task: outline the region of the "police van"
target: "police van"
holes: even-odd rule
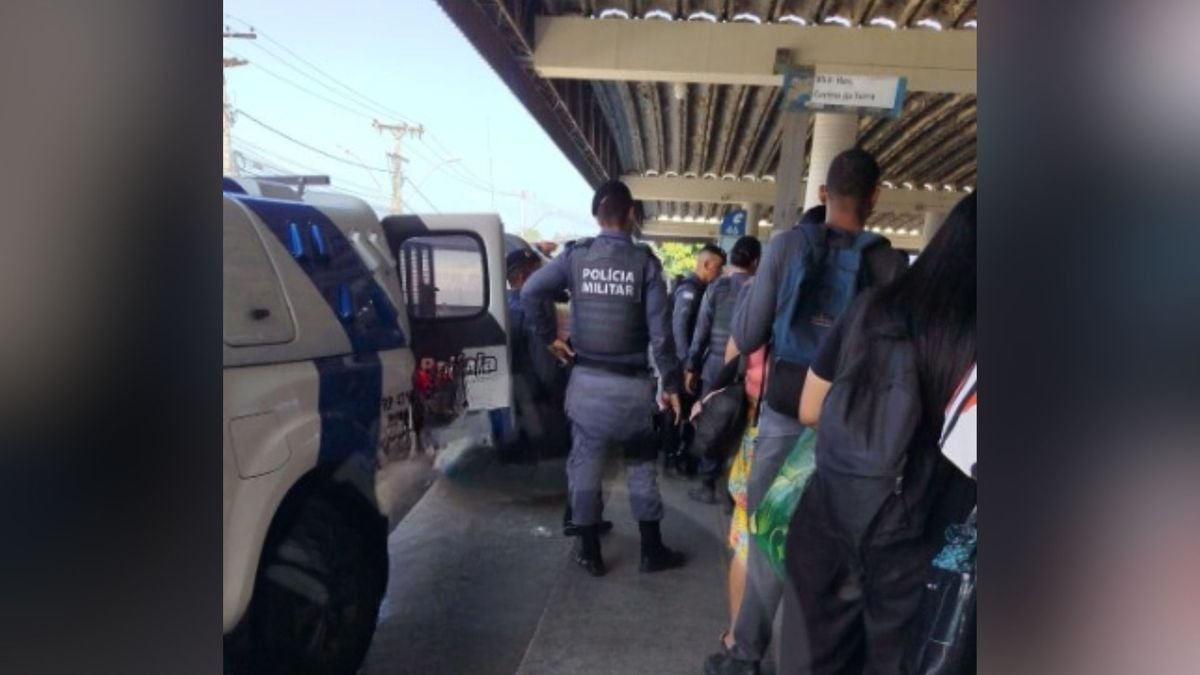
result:
[[[261,673],[353,673],[361,664],[373,634],[388,575],[386,536],[430,485],[437,472],[447,470],[470,449],[496,444],[510,433],[512,423],[503,256],[506,244],[501,223],[496,215],[389,216],[381,221],[364,201],[346,195],[299,190],[267,181],[225,178],[223,186],[223,616],[227,671]]]

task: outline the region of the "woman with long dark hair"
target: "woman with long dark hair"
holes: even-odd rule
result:
[[[786,559],[788,582],[785,594],[780,673],[902,673],[902,662],[930,563],[940,545],[946,524],[963,521],[975,501],[974,484],[941,455],[938,445],[946,405],[976,357],[976,195],[961,200],[910,269],[886,287],[863,294],[839,320],[809,368],[798,413],[801,422],[817,427],[816,467],[789,526]]]

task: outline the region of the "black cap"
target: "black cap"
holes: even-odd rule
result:
[[[514,272],[523,267],[540,262],[540,258],[531,250],[527,248],[521,248],[509,253],[506,257],[506,275],[510,275]]]
[[[608,180],[599,187],[596,191],[593,198],[591,212],[593,216],[597,215],[601,202],[607,199],[614,199],[621,204],[633,204],[633,199],[629,187],[619,180]]]

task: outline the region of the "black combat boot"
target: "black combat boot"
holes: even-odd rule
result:
[[[563,535],[569,537],[579,536],[582,527],[575,525],[572,520],[572,509],[568,502],[563,518]],[[597,523],[599,535],[605,535],[613,529],[613,522],[606,520],[601,520]]]
[[[645,572],[654,572],[681,567],[684,563],[684,557],[682,553],[669,549],[662,543],[660,529],[658,521],[639,521],[639,528],[641,535],[641,554],[640,571]]]
[[[706,660],[704,669],[705,675],[759,675],[760,668],[758,663],[739,660],[733,657],[725,648],[722,652],[710,655]]]
[[[697,477],[699,461],[690,452],[690,450],[684,449],[679,452],[676,457],[676,464],[675,469],[677,474],[681,477],[687,479],[691,479]]]
[[[602,576],[606,573],[606,567],[601,555],[598,526],[593,524],[588,526],[578,526],[579,534],[579,541],[576,545],[574,556],[574,561],[590,574],[597,577]]]

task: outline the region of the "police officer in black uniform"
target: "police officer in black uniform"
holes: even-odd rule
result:
[[[726,260],[725,252],[714,244],[708,243],[697,253],[694,270],[685,276],[678,278],[671,293],[672,303],[672,331],[677,353],[682,361],[686,358],[693,337],[702,300],[708,285],[719,277]],[[680,395],[685,420],[672,424],[669,419],[664,425],[664,470],[672,469],[681,474],[693,474],[695,470],[694,462],[685,450],[690,442],[691,428],[686,418],[697,392],[686,386]]]
[[[626,184],[609,180],[596,191],[591,208],[602,230],[597,237],[579,240],[526,281],[521,294],[522,305],[536,335],[562,361],[574,360],[566,397],[566,410],[572,424],[572,446],[567,465],[569,499],[580,540],[575,551],[575,561],[595,577],[605,574],[599,536],[602,473],[609,445],[618,443],[624,447],[631,507],[641,534],[641,571],[654,572],[683,565],[683,555],[664,546],[661,537],[662,501],[656,479],[656,444],[653,423],[657,385],[649,365],[650,350],[663,381],[664,401],[679,417],[680,364],[672,337],[667,297],[661,263],[647,246],[633,241],[631,234],[635,221],[635,203]],[[544,309],[546,301],[566,289],[571,291],[571,327],[569,344],[557,338],[555,317]]]

